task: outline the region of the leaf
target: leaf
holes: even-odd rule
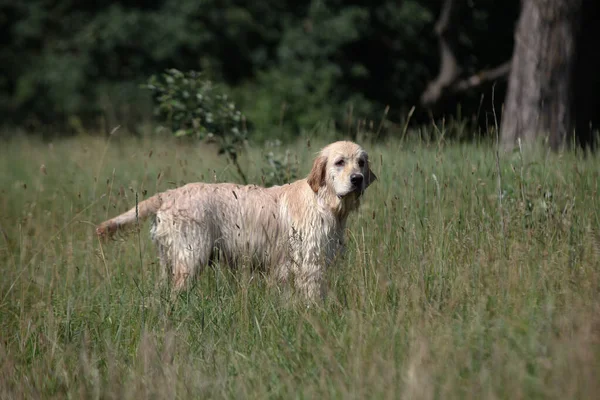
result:
[[[189,132],[187,130],[183,129],[178,129],[174,134],[175,137],[180,137],[189,135]]]

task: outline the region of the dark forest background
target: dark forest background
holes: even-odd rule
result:
[[[454,4],[448,38],[459,67],[453,79],[464,83],[512,60],[517,24],[523,8],[519,0],[502,1],[378,0],[360,1],[315,0],[302,2],[263,0],[208,0],[116,1],[32,0],[0,3],[0,111],[3,125],[20,127],[29,131],[67,134],[84,128],[108,132],[118,124],[137,134],[152,117],[152,103],[149,91],[141,87],[150,77],[169,68],[200,71],[230,94],[247,118],[256,139],[276,138],[289,139],[327,124],[344,132],[354,130],[361,120],[378,124],[385,116],[384,133],[399,134],[409,113],[411,124],[428,124],[432,119],[462,121],[474,128],[489,127],[493,110],[500,119],[507,90],[508,70],[474,85],[460,85],[426,102],[424,94],[443,68],[439,24],[445,7]],[[600,82],[598,71],[599,7],[593,0],[582,0],[578,10],[576,38],[578,44],[573,69],[572,104],[576,114],[572,127],[590,132],[598,121]]]

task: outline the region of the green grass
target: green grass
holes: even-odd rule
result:
[[[537,152],[501,154],[503,199],[499,210],[495,151],[487,145],[438,144],[364,143],[379,179],[367,192],[361,211],[350,218],[347,254],[328,274],[329,298],[321,307],[307,308],[285,291],[267,287],[261,277],[220,268],[206,270],[193,289],[172,301],[164,287],[157,286],[158,266],[145,223],[140,235],[102,245],[94,236],[94,224],[135,205],[136,192],[140,199],[185,182],[236,180],[235,171],[211,149],[166,139],[135,139],[116,136],[108,140],[85,137],[47,143],[18,137],[1,145],[0,155],[0,398],[358,398],[592,398],[600,389],[600,209],[598,198],[600,163],[593,157]],[[320,144],[313,140],[310,149],[304,141],[290,147],[305,175]],[[253,149],[241,160],[251,181],[260,183],[261,149]]]

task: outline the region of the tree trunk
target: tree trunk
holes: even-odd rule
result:
[[[519,137],[525,143],[530,143],[542,138],[547,139],[551,148],[558,149],[573,130],[573,71],[578,22],[580,18],[581,0],[522,0],[522,8],[515,34],[515,41],[508,90],[502,115],[501,132],[502,145],[507,149],[512,149]]]

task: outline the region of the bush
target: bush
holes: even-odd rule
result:
[[[298,160],[295,156],[293,160],[289,149],[283,155],[280,150],[282,143],[278,140],[266,141],[265,146],[266,153],[264,156],[265,165],[261,168],[263,183],[265,186],[280,185],[297,179],[299,170],[298,165]]]
[[[247,179],[238,162],[238,156],[247,140],[247,130],[244,117],[227,95],[218,91],[211,81],[204,78],[202,74],[195,71],[184,72],[174,69],[170,69],[159,75],[153,75],[144,87],[152,90],[156,104],[155,114],[164,125],[160,125],[158,129],[169,129],[176,137],[187,136],[217,141],[219,148],[219,154],[224,154],[232,161],[244,183],[247,183]]]
[[[155,115],[159,121],[158,131],[167,131],[178,137],[188,136],[201,140],[215,141],[219,147],[219,154],[226,155],[233,164],[244,183],[249,183],[238,161],[239,156],[248,141],[248,129],[245,117],[228,95],[220,91],[213,82],[205,78],[203,74],[196,71],[183,72],[176,69],[170,69],[161,74],[152,76],[143,87],[151,90],[155,103]],[[264,164],[261,168],[263,175],[263,184],[269,186],[281,184],[295,180],[298,175],[298,160],[293,161],[288,150],[283,155],[279,150],[282,143],[278,139],[265,144]]]

